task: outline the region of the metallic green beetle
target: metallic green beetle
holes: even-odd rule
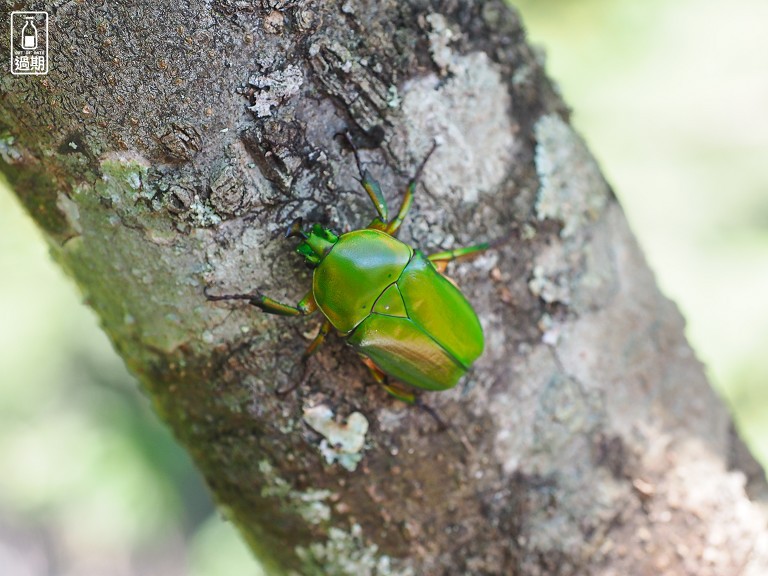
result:
[[[397,239],[397,233],[411,206],[416,185],[434,146],[409,183],[397,216],[389,222],[387,205],[379,186],[367,170],[361,170],[362,184],[379,214],[367,227],[338,235],[318,224],[302,229],[301,220],[295,221],[286,236],[299,236],[303,238],[296,250],[314,268],[312,288],[296,306],[281,303],[255,291],[248,294],[207,296],[209,300],[245,299],[267,313],[289,316],[309,315],[319,308],[326,318],[318,334],[302,356],[304,361],[316,351],[332,327],[360,354],[377,382],[393,395],[409,403],[416,402],[416,390],[445,390],[454,386],[483,351],[484,339],[480,323],[472,307],[455,285],[442,274],[450,260],[489,249],[488,243],[438,253],[427,256]],[[388,382],[386,375],[393,377],[406,386]]]

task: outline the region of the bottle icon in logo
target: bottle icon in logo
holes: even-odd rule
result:
[[[36,49],[38,44],[37,39],[37,29],[34,24],[34,17],[28,15],[25,19],[25,23],[21,31],[22,41],[22,48],[26,50],[32,50]]]

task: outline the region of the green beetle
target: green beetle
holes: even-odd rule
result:
[[[294,222],[286,236],[300,236],[303,240],[295,250],[314,268],[312,288],[296,306],[281,303],[256,291],[246,294],[207,296],[210,301],[242,299],[268,313],[289,316],[309,315],[319,309],[326,318],[317,335],[301,357],[304,361],[316,351],[332,327],[360,354],[375,380],[393,395],[409,403],[415,403],[417,390],[437,391],[453,388],[483,351],[484,339],[480,323],[471,305],[455,285],[443,275],[448,262],[454,259],[486,250],[491,246],[486,243],[434,254],[428,256],[397,239],[397,233],[411,206],[418,178],[434,149],[434,145],[408,185],[398,215],[390,222],[386,202],[379,186],[367,170],[362,170],[356,149],[355,155],[362,178],[361,182],[379,214],[367,227],[338,235],[316,223],[304,230],[300,219]],[[395,378],[405,386],[389,382],[387,375]]]

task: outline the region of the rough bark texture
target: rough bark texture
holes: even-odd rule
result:
[[[46,77],[3,77],[0,105],[0,168],[50,240],[53,255],[73,277],[163,418],[194,457],[222,507],[273,574],[333,575],[554,574],[767,574],[764,510],[747,493],[746,476],[727,410],[711,390],[683,334],[684,323],[674,305],[660,294],[610,189],[568,120],[568,112],[526,42],[518,17],[498,1],[156,1],[143,3],[55,2],[43,7],[51,12],[51,73]],[[461,386],[426,399],[452,426],[442,433],[428,415],[393,399],[377,386],[344,341],[333,337],[312,361],[309,382],[283,398],[274,393],[300,378],[296,363],[321,320],[271,317],[245,305],[208,303],[202,291],[243,292],[255,289],[292,303],[310,287],[310,273],[277,234],[297,215],[344,231],[366,225],[373,211],[357,182],[355,163],[337,133],[349,129],[392,205],[434,140],[438,143],[400,238],[431,252],[518,233],[512,241],[469,262],[451,265],[450,273],[476,307],[486,334],[486,352]],[[762,487],[762,474],[749,467],[753,497]]]

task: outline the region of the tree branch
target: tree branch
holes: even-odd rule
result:
[[[158,413],[192,454],[220,504],[272,574],[404,574],[766,573],[765,512],[745,493],[745,474],[730,469],[733,437],[730,418],[683,337],[683,321],[673,304],[660,294],[612,193],[525,39],[517,16],[499,2],[261,2],[157,2],[149,3],[68,3],[50,10],[52,68],[48,77],[4,77],[0,100],[1,168],[31,215],[47,233],[54,256],[79,284],[115,346],[153,401]],[[332,338],[311,361],[307,383],[286,397],[275,395],[302,377],[296,364],[320,321],[266,316],[244,303],[208,303],[203,290],[231,293],[258,291],[294,303],[311,286],[309,273],[277,233],[298,216],[346,231],[364,226],[374,214],[358,183],[354,157],[335,135],[350,130],[364,161],[394,204],[433,142],[437,142],[400,238],[430,252],[521,234],[517,238],[449,271],[478,311],[486,336],[486,352],[461,386],[425,400],[451,427],[442,433],[430,416],[386,395],[340,338]],[[763,479],[750,468],[755,494]]]

